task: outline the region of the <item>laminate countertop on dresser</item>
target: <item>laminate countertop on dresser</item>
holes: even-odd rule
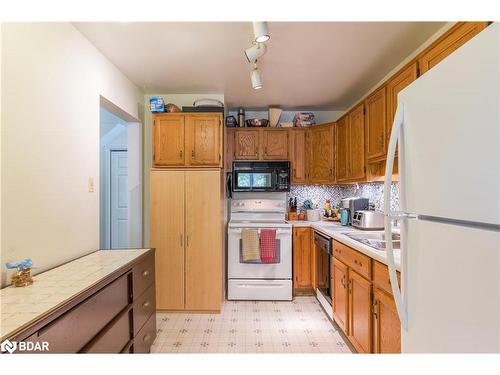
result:
[[[18,287],[10,286],[0,289],[0,341],[12,336],[27,327],[32,323],[46,316],[66,303],[76,298],[112,274],[126,267],[150,251],[150,249],[127,249],[125,250],[100,250],[34,276],[34,283],[26,287]]]
[[[294,227],[310,227],[315,230],[360,252],[378,261],[387,265],[387,256],[385,250],[378,250],[369,246],[352,239],[344,234],[348,232],[369,232],[367,231],[360,230],[350,226],[343,226],[339,223],[335,222],[319,221],[286,221]],[[400,250],[394,250],[394,254],[396,269],[400,271],[401,270],[400,261]]]

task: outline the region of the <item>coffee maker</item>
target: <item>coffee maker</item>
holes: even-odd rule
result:
[[[345,209],[349,211],[349,225],[352,225],[354,214],[356,211],[363,210],[368,210],[369,208],[369,200],[368,198],[358,197],[348,197],[350,198],[345,198],[341,199],[341,208]]]

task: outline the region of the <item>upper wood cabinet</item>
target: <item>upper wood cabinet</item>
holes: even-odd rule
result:
[[[201,115],[193,116],[189,115],[185,117],[186,145],[186,149],[188,153],[186,160],[188,165],[199,166],[203,166],[208,165],[213,166],[219,164],[221,158],[222,128],[219,117],[211,115]]]
[[[153,116],[153,166],[158,167],[177,167],[181,166],[206,167],[222,167],[222,146],[223,142],[222,123],[222,115],[211,113],[160,113]]]
[[[289,130],[290,146],[290,152],[289,152],[291,164],[291,170],[292,176],[291,180],[292,184],[302,184],[307,182],[307,129],[293,129]]]
[[[310,127],[309,132],[309,182],[314,184],[329,183],[335,182],[334,156],[335,144],[335,128],[333,123]]]
[[[313,292],[313,275],[314,271],[313,266],[314,252],[311,243],[312,232],[310,228],[293,227],[293,285],[295,293],[302,293],[306,292],[311,293]]]
[[[228,172],[232,171],[232,164],[234,160],[235,154],[235,133],[233,129],[231,128],[226,128],[225,143],[225,171]]]
[[[337,181],[341,182],[343,181],[347,181],[349,176],[348,173],[348,165],[349,129],[348,116],[344,116],[336,122],[336,173]]]
[[[262,159],[267,160],[288,160],[289,142],[289,131],[279,129],[275,130],[267,129],[262,129]]]
[[[235,160],[258,160],[260,152],[260,133],[258,129],[245,129],[243,130],[236,130],[234,134],[235,144]]]
[[[357,182],[366,180],[365,157],[365,132],[364,109],[364,102],[356,107],[346,115],[337,121],[336,151],[337,169],[337,182]]]
[[[387,139],[386,132],[386,87],[382,86],[365,99],[365,105],[366,113],[365,117],[366,125],[366,156],[368,161],[376,159],[385,158],[387,145],[386,144]]]
[[[185,146],[184,140],[185,128],[185,119],[183,115],[171,115],[167,116],[161,115],[155,115],[154,119],[153,144],[153,162],[155,166],[182,166],[185,162],[185,154],[184,150]]]
[[[348,164],[349,176],[352,181],[363,181],[365,178],[365,140],[364,105],[362,104],[353,109],[349,116],[349,155]]]
[[[417,62],[412,63],[400,71],[395,75],[388,80],[387,85],[387,112],[386,131],[387,139],[389,139],[395,114],[397,107],[397,97],[400,91],[417,79]]]
[[[459,22],[449,30],[435,42],[420,56],[419,61],[420,74],[423,74],[436,65],[449,55],[476,35],[485,28],[487,27],[488,23],[486,22]]]

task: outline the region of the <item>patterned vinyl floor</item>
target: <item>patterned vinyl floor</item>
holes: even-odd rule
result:
[[[297,297],[291,302],[225,301],[220,314],[166,313],[157,313],[157,337],[151,350],[152,353],[347,353],[351,352],[314,297]]]

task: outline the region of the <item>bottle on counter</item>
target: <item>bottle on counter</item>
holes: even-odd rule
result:
[[[245,125],[245,111],[243,107],[240,107],[238,110],[238,126],[240,127],[244,127]]]
[[[326,199],[325,210],[325,217],[329,218],[330,217],[332,216],[332,212],[331,203],[330,199]]]

